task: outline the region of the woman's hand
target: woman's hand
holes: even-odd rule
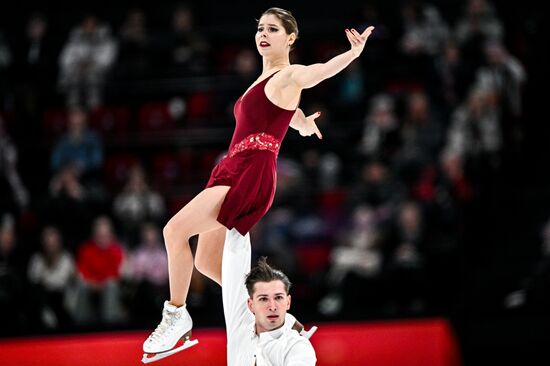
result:
[[[314,133],[319,139],[323,139],[322,135],[315,122],[315,119],[319,117],[321,114],[321,112],[317,112],[313,114],[310,114],[312,115],[306,117],[301,129],[299,129],[299,132],[301,136],[310,136]]]
[[[290,126],[298,131],[301,136],[310,136],[314,133],[319,139],[323,139],[322,135],[315,122],[315,119],[321,115],[321,112],[317,112],[310,115],[306,117],[302,110],[298,108],[296,112],[291,121]]]
[[[357,30],[353,29],[355,28],[345,30],[348,39],[351,45],[351,51],[354,57],[358,57],[362,52],[368,38],[374,29],[374,26],[368,26],[361,35]]]

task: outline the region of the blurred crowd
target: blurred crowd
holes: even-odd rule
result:
[[[232,103],[262,71],[253,42],[254,20],[240,33],[199,14],[189,4],[177,3],[159,25],[151,22],[146,8],[130,7],[120,19],[99,16],[91,12],[74,21],[73,28],[60,33],[54,18],[39,12],[30,14],[23,31],[0,28],[0,311],[1,333],[10,334],[153,325],[168,294],[167,259],[161,232],[166,220],[204,186],[208,173],[229,143],[232,124]],[[347,48],[343,28],[376,26],[363,57],[337,76],[304,93],[300,107],[307,113],[323,112],[317,120],[325,139],[303,138],[290,130],[279,158],[277,195],[272,209],[252,231],[253,256],[267,255],[270,262],[285,270],[293,281],[294,312],[311,319],[330,319],[408,316],[450,313],[461,296],[463,248],[471,214],[482,197],[493,196],[508,162],[523,142],[524,91],[529,75],[517,49],[511,49],[506,26],[489,0],[464,0],[452,16],[428,1],[401,1],[391,10],[372,3],[355,7],[355,19],[343,19],[330,35],[316,31],[314,19],[303,19],[308,26],[291,58],[298,63],[322,62]],[[221,321],[218,287],[195,273],[188,303],[197,315],[196,323]],[[504,301],[507,307],[520,307],[533,297],[548,304],[548,259]],[[183,87],[179,90],[165,80],[177,80]],[[306,15],[296,14],[299,24]]]

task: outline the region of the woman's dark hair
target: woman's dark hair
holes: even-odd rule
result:
[[[246,277],[245,283],[249,296],[252,298],[254,290],[254,285],[258,282],[270,282],[274,281],[279,280],[284,284],[286,293],[288,294],[291,286],[291,283],[287,276],[281,271],[277,269],[272,268],[266,261],[266,257],[261,257],[258,262],[256,266],[253,267]]]

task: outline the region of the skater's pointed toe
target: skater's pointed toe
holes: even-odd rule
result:
[[[146,353],[154,353],[158,352],[158,347],[149,337],[143,344],[143,352]]]

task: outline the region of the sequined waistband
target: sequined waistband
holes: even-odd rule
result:
[[[280,145],[280,141],[272,135],[263,132],[261,133],[251,134],[233,146],[230,150],[228,154],[229,157],[232,157],[241,152],[247,150],[267,150],[273,152],[277,156],[279,151]]]

